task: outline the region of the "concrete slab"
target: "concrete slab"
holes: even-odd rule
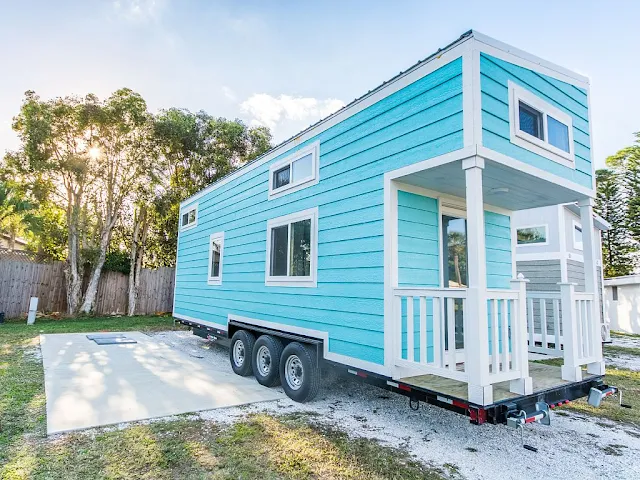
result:
[[[47,434],[125,422],[284,398],[283,394],[260,385],[252,377],[246,378],[220,371],[202,359],[194,358],[155,339],[139,332],[126,332],[126,337],[137,340],[137,344],[98,345],[84,334],[49,334],[40,336],[45,378]]]

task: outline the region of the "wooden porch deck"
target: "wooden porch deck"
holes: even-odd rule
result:
[[[468,400],[468,392],[467,383],[430,374],[397,379],[401,382],[447,395],[459,398],[463,400]],[[573,382],[562,380],[560,367],[530,362],[529,362],[529,372],[532,379],[534,394],[548,389]],[[511,398],[522,396],[509,391],[509,381],[494,384],[493,394],[494,403]],[[590,375],[583,371],[583,381],[595,376]]]

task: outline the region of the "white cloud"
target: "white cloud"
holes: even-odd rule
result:
[[[237,99],[235,92],[230,87],[226,86],[222,86],[222,92],[225,97],[229,100],[233,102],[235,102]]]
[[[144,22],[153,19],[157,19],[166,6],[167,0],[114,0],[112,4],[116,13],[127,20],[135,22]]]
[[[241,109],[251,116],[251,124],[267,126],[275,132],[280,124],[286,121],[303,122],[312,123],[333,113],[344,106],[344,101],[332,98],[322,100],[311,97],[294,97],[282,94],[276,97],[264,93],[260,94],[254,94],[240,104]]]

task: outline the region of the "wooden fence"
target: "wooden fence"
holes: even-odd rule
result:
[[[39,298],[38,310],[45,313],[59,312],[66,313],[66,286],[63,262],[57,262],[47,264],[16,260],[0,260],[0,312],[4,312],[7,318],[23,316],[27,314],[30,297],[35,296]],[[142,269],[136,310],[136,314],[149,314],[172,311],[175,268],[165,267],[156,270]],[[127,309],[128,285],[128,276],[118,272],[107,271],[102,273],[98,289],[95,308],[95,313],[100,315],[125,314]]]

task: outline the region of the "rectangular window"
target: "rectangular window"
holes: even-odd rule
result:
[[[543,245],[547,244],[547,225],[539,225],[541,226],[523,227],[517,229],[517,245]]]
[[[197,204],[189,207],[181,212],[180,229],[182,231],[195,227],[197,224],[197,216],[198,208]]]
[[[575,249],[579,250],[583,250],[583,238],[582,229],[581,225],[574,221],[573,224],[573,245]]]
[[[208,284],[211,285],[220,285],[222,282],[222,264],[223,258],[224,236],[224,232],[219,232],[210,235],[209,251]]]
[[[269,194],[269,199],[276,198],[279,196],[299,190],[317,183],[319,179],[319,143],[317,142],[296,152],[292,155],[282,160],[275,163],[270,167]]]
[[[511,134],[511,142],[514,144],[569,167],[574,168],[573,128],[571,116],[529,91],[509,80],[508,84]]]
[[[316,286],[317,231],[318,210],[315,208],[267,221],[267,250],[266,285]]]
[[[612,300],[614,301],[618,301],[618,287],[616,286],[612,286]]]

